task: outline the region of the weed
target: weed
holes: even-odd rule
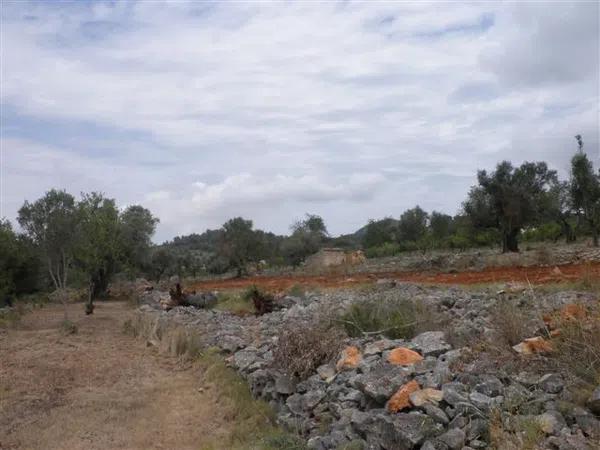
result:
[[[531,329],[528,325],[529,321],[523,312],[519,308],[515,301],[511,299],[499,299],[492,311],[492,321],[501,338],[508,344],[512,346],[517,344],[525,338],[530,337]]]
[[[559,326],[560,332],[554,343],[555,350],[551,356],[565,372],[591,385],[595,385],[600,382],[600,318],[596,317],[592,317],[588,319],[576,320],[562,320]]]
[[[381,334],[392,339],[401,338],[409,338],[414,336],[416,331],[417,319],[416,309],[413,303],[408,300],[402,300],[400,301],[388,302],[366,301],[355,303],[342,315],[339,321],[343,326],[348,335],[352,337],[358,337],[367,334]]]
[[[292,375],[304,378],[314,373],[317,367],[330,361],[339,353],[343,339],[343,335],[338,329],[323,323],[305,327],[299,327],[283,330],[278,337],[277,347],[274,351],[274,364],[281,369]]]
[[[78,330],[78,326],[75,323],[68,319],[63,319],[60,324],[60,328],[61,332],[65,335],[70,335],[77,334]]]
[[[0,328],[12,328],[16,327],[19,323],[21,319],[22,313],[20,313],[18,308],[13,307],[11,308],[4,308],[0,309]]]
[[[288,291],[288,295],[296,297],[304,298],[306,294],[306,291],[304,287],[300,284],[294,284]]]
[[[233,291],[229,292],[220,292],[217,296],[217,304],[214,309],[223,311],[227,311],[237,315],[249,315],[254,313],[254,307],[251,301],[245,298],[238,292]]]
[[[266,402],[254,399],[246,382],[232,369],[228,367],[220,356],[217,349],[208,349],[199,356],[198,363],[203,369],[203,379],[217,388],[223,401],[222,407],[225,411],[228,421],[233,427],[232,433],[216,444],[205,444],[203,449],[224,448],[239,450],[245,449],[266,450],[305,450],[306,447],[301,439],[296,436],[282,432],[275,424],[275,414]]]

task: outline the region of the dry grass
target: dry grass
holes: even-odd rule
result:
[[[271,445],[270,439],[288,439],[271,424],[264,433],[256,424],[270,424],[265,405],[253,403],[249,395],[241,394],[243,387],[239,382],[228,388],[235,374],[223,375],[224,365],[213,354],[214,363],[202,358],[193,361],[187,357],[195,345],[182,330],[171,329],[159,321],[138,322],[125,302],[98,302],[94,316],[85,316],[79,304],[69,305],[69,317],[79,329],[77,334],[66,335],[60,330],[64,315],[62,306],[51,305],[24,315],[15,329],[0,330],[0,432],[2,450],[96,450],[115,449],[132,450],[169,449],[196,450],[200,448],[217,450],[236,449],[270,450],[295,447],[279,447]],[[147,331],[159,345],[147,345],[147,339],[135,339],[130,335]],[[257,416],[250,416],[254,409]]]
[[[216,310],[226,311],[241,316],[254,314],[255,310],[251,300],[244,297],[242,290],[232,290],[224,292],[219,292],[217,304],[215,307]]]
[[[516,345],[526,338],[531,337],[533,331],[531,325],[531,318],[527,316],[523,310],[518,307],[516,300],[507,298],[500,298],[492,310],[491,316],[491,320],[498,333],[500,338],[507,344],[511,346]]]
[[[283,330],[279,335],[277,346],[274,352],[274,365],[293,376],[297,376],[303,379],[313,374],[318,367],[333,360],[341,348],[345,336],[339,330],[324,323],[320,323],[310,326]]]

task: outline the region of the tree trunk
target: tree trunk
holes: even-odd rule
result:
[[[90,281],[88,291],[88,300],[85,306],[85,311],[86,315],[94,314],[93,313],[94,307],[93,302],[94,296],[93,298],[94,287],[94,283],[92,279],[90,279]]]
[[[598,230],[597,228],[593,226],[592,229],[592,234],[593,246],[595,247],[599,247],[599,235]]]
[[[515,229],[504,232],[503,239],[503,246],[502,253],[515,252],[519,252],[518,243],[518,239],[519,229]]]

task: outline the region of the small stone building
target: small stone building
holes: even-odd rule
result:
[[[309,269],[317,269],[315,270],[330,268],[348,266],[353,266],[362,263],[365,259],[364,255],[362,251],[345,251],[344,249],[336,248],[323,248],[316,253],[308,257],[305,262],[305,267]]]

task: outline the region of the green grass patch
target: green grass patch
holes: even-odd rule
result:
[[[247,315],[254,314],[255,310],[252,301],[244,295],[244,291],[236,290],[219,292],[217,296],[217,303],[214,309],[222,311],[226,311],[238,315]]]
[[[381,334],[391,339],[404,338],[410,338],[414,336],[417,329],[417,312],[413,303],[408,300],[386,301],[387,302],[371,301],[365,301],[353,304],[340,318],[339,321],[343,326],[347,334],[352,337],[359,337],[365,334]]]
[[[200,450],[214,450],[221,449],[244,450],[307,450],[303,440],[296,436],[282,431],[275,423],[275,414],[266,402],[254,399],[246,382],[231,368],[228,368],[216,349],[209,349],[201,354],[198,359],[198,363],[204,368],[204,380],[215,386],[219,393],[228,422],[231,426],[231,431],[217,442],[210,442],[202,446]]]

